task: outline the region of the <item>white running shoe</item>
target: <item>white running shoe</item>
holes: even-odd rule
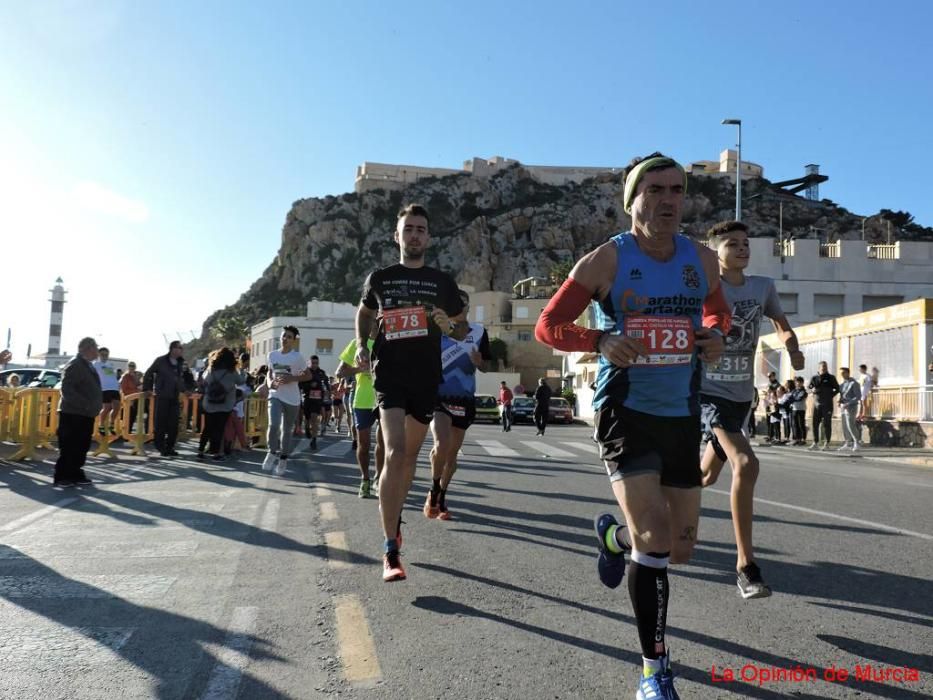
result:
[[[842,443],[844,444],[835,450],[840,452],[845,451],[850,449],[850,446],[846,443]]]
[[[273,453],[269,452],[266,456],[262,464],[262,470],[266,472],[272,471],[277,465],[279,461],[278,456]]]
[[[287,458],[279,458],[276,463],[274,473],[277,476],[281,476],[286,472],[287,466]]]
[[[857,443],[856,441],[852,446],[851,448],[852,452],[856,452],[860,450],[858,441]]]

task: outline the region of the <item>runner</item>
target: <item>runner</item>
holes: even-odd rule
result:
[[[267,438],[268,452],[262,464],[263,471],[273,471],[275,475],[281,476],[285,473],[293,441],[293,426],[302,401],[298,383],[308,379],[310,375],[303,356],[295,349],[299,332],[297,328],[289,325],[284,327],[281,336],[281,350],[275,350],[269,353],[268,360],[269,372],[267,376],[268,393],[268,433]]]
[[[358,440],[356,427],[353,412],[353,400],[356,387],[354,374],[343,378],[346,390],[344,396],[344,410],[347,420],[349,432],[352,442],[352,449],[356,452]]]
[[[731,511],[737,547],[737,586],[744,599],[767,597],[772,591],[764,581],[754,556],[752,538],[754,489],[759,473],[759,462],[744,432],[754,394],[754,360],[762,317],[772,319],[775,330],[788,352],[794,369],[799,371],[804,365],[804,356],[799,350],[797,338],[782,309],[773,280],[762,276],[745,276],[744,271],[749,264],[750,250],[747,225],[736,220],[715,224],[708,232],[708,245],[717,252],[722,289],[727,303],[732,311],[732,324],[719,365],[705,367],[701,391],[702,417],[706,446],[701,465],[704,488],[715,483],[727,458],[732,468],[731,495]],[[776,389],[790,418],[792,396],[782,400],[779,393],[785,388],[779,385]]]
[[[372,357],[372,372],[386,448],[386,462],[379,486],[380,510],[385,540],[384,581],[402,580],[407,578],[399,556],[402,509],[414,476],[417,458],[436,405],[438,387],[442,379],[440,351],[442,334],[452,334],[461,340],[468,331],[456,283],[447,273],[424,265],[424,256],[430,241],[428,213],[421,205],[408,205],[399,213],[394,239],[400,249],[400,263],[371,273],[366,281],[356,319],[358,349],[356,366],[366,369]],[[378,333],[371,352],[366,347],[372,325],[378,317]]]
[[[334,429],[336,434],[340,434],[340,428],[343,417],[344,402],[343,401],[346,391],[344,384],[335,377],[330,377],[329,379],[332,389],[332,408],[334,419]]]
[[[594,397],[596,436],[615,496],[624,514],[633,549],[623,536],[625,530],[609,512],[597,517],[598,571],[603,584],[613,588],[622,583],[625,551],[630,551],[628,591],[632,601],[643,657],[643,674],[636,698],[676,699],[665,636],[668,600],[668,562],[687,562],[695,544],[699,516],[701,476],[697,446],[700,438],[699,361],[715,362],[721,355],[730,315],[722,295],[715,255],[706,247],[679,233],[686,180],[682,166],[657,152],[630,165],[624,185],[624,210],[632,216],[632,232],[620,233],[577,262],[564,284],[550,301],[536,324],[537,340],[562,351],[599,352],[597,386]],[[594,299],[600,330],[586,329],[574,323]]]
[[[98,350],[99,358],[92,363],[100,379],[102,392],[103,405],[99,415],[98,433],[102,436],[108,434],[115,436],[116,432],[113,424],[119,415],[120,407],[120,385],[116,367],[109,361],[109,348],[102,347]]]
[[[302,383],[303,405],[303,410],[305,418],[305,435],[310,441],[310,449],[317,449],[317,435],[323,435],[323,430],[321,424],[324,400],[330,390],[330,384],[327,375],[319,366],[319,359],[316,354],[310,357],[307,374],[307,379]]]
[[[446,502],[446,493],[452,478],[458,467],[457,457],[464,440],[466,431],[475,419],[476,370],[485,371],[486,363],[492,360],[488,335],[484,327],[478,323],[469,323],[469,332],[462,341],[446,336],[441,338],[441,351],[443,379],[438,391],[439,397],[432,424],[434,445],[431,451],[432,485],[426,498],[423,510],[426,517],[447,520],[451,518]],[[460,297],[464,307],[463,314],[469,313],[469,294],[460,290]]]
[[[537,387],[534,393],[534,420],[537,430],[536,435],[543,436],[545,432],[549,419],[550,411],[550,400],[553,395],[553,391],[543,378],[539,378]]]
[[[355,438],[353,446],[361,474],[361,481],[358,493],[359,498],[369,498],[375,490],[378,494],[378,483],[384,464],[384,446],[378,426],[378,410],[376,406],[376,397],[371,373],[356,366],[357,340],[350,341],[339,357],[340,361],[336,373],[338,377],[353,379],[354,385],[352,410],[353,418],[351,422],[355,427]],[[373,425],[377,426],[376,434],[377,442],[375,452],[375,480],[371,482],[369,469],[371,448],[371,434]],[[371,352],[374,342],[371,337],[366,343]]]

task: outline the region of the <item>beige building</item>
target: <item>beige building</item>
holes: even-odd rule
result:
[[[693,162],[687,165],[685,171],[696,176],[726,178],[735,183],[737,152],[729,148],[721,152],[719,161],[702,160]],[[755,163],[742,161],[742,180],[761,178],[764,177],[763,167]]]

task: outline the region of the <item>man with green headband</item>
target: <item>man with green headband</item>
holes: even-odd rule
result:
[[[731,317],[722,295],[716,254],[679,231],[687,176],[678,162],[657,153],[632,162],[624,186],[624,209],[632,218],[632,231],[620,233],[577,262],[570,275],[542,313],[535,330],[538,340],[559,350],[594,352],[600,356],[594,399],[596,440],[615,496],[626,520],[624,526],[609,512],[595,518],[598,549],[597,568],[601,581],[611,589],[620,586],[625,570],[625,551],[630,555],[628,590],[633,606],[644,663],[636,699],[676,700],[665,637],[669,591],[667,564],[688,562],[696,540],[699,516],[701,475],[698,449],[701,434],[699,392],[702,362],[715,363],[722,352]],[[599,329],[587,329],[574,324],[592,300],[595,304]]]

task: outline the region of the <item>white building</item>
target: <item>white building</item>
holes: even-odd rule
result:
[[[250,336],[251,341],[250,364],[251,372],[267,362],[268,354],[280,348],[280,337],[283,326],[292,325],[299,329],[299,350],[307,359],[314,355],[319,356],[321,369],[333,375],[339,362],[338,356],[355,336],[355,318],[357,305],[313,300],[307,303],[307,316],[274,316],[252,326]]]

